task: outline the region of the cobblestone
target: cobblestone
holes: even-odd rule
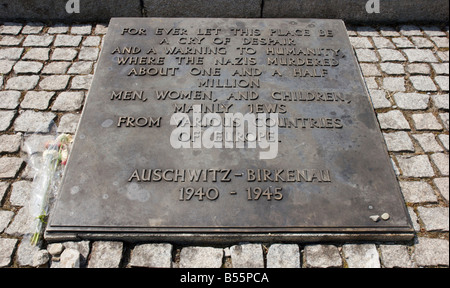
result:
[[[434,172],[430,162],[427,156],[425,155],[412,156],[406,155],[400,155],[402,156],[397,156],[397,158],[400,168],[403,172],[402,175],[408,177],[430,177],[434,176]]]
[[[322,243],[268,244],[255,243],[210,248],[206,247],[174,246],[170,243],[143,243],[135,244],[105,241],[84,241],[49,244],[44,242],[41,247],[33,249],[28,245],[30,218],[27,210],[30,184],[33,179],[32,169],[25,162],[31,153],[42,153],[42,143],[55,137],[47,133],[52,122],[58,123],[57,133],[75,133],[82,108],[82,103],[90,85],[107,26],[94,23],[80,25],[29,23],[0,23],[0,263],[0,267],[37,267],[41,266],[60,267],[66,266],[73,267],[200,267],[199,259],[211,260],[215,267],[403,267],[448,267],[448,204],[449,200],[448,155],[449,138],[448,65],[449,58],[448,27],[410,25],[374,27],[359,26],[349,33],[377,115],[416,233],[415,243],[366,243],[362,244],[344,243],[332,245]],[[30,135],[38,131],[43,135]],[[216,252],[208,255],[207,250]]]

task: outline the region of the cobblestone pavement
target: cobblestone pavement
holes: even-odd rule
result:
[[[53,121],[58,125],[58,132],[74,133],[93,74],[107,27],[99,24],[47,26],[39,23],[0,23],[0,267],[249,267],[449,267],[449,37],[449,27],[438,26],[347,27],[367,84],[416,232],[415,240],[408,243],[360,243],[260,244],[245,244],[228,247],[182,247],[166,243],[156,244],[144,243],[136,244],[102,241],[69,242],[50,244],[44,243],[39,247],[32,247],[29,243],[27,208],[32,182],[32,174],[28,164],[27,141],[44,141],[46,135],[32,135]]]

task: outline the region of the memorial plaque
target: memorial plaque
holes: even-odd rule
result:
[[[75,238],[166,241],[179,242],[302,241],[327,240],[404,240],[413,238],[413,229],[362,77],[343,22],[338,20],[296,19],[242,19],[123,18],[111,20],[93,82],[82,115],[56,204],[52,211],[46,234],[48,240]]]

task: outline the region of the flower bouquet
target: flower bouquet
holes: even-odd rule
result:
[[[33,189],[30,204],[30,213],[34,220],[33,223],[33,235],[31,239],[31,245],[37,245],[42,235],[43,224],[46,224],[51,194],[56,191],[64,166],[66,165],[69,153],[69,145],[73,140],[71,135],[65,134],[60,134],[55,140],[47,142],[45,145],[46,150],[43,152],[41,168],[37,170],[33,183]]]

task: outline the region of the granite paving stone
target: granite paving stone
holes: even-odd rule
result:
[[[304,256],[306,260],[306,267],[315,268],[326,268],[341,267],[343,263],[337,246],[331,245],[324,245],[318,244],[316,245],[309,245],[305,246],[304,252]]]
[[[10,127],[11,123],[11,122],[16,114],[16,112],[14,111],[6,111],[0,110],[0,131],[5,131]]]
[[[222,265],[222,261],[224,253],[223,249],[219,248],[207,247],[186,247],[181,249],[180,257],[179,268],[220,268]]]
[[[401,111],[395,110],[393,110],[388,112],[382,113],[378,113],[378,115],[377,115],[381,128],[381,129],[385,129],[406,130],[410,130],[410,127],[408,122],[404,116]]]
[[[413,258],[417,265],[421,267],[434,266],[444,265],[449,266],[449,241],[444,239],[439,239],[423,237],[418,237],[417,242],[414,249]]]
[[[233,268],[264,268],[264,263],[262,246],[259,244],[244,244],[240,245],[235,245],[230,248],[231,252],[231,259]]]
[[[444,176],[449,176],[449,155],[444,153],[435,153],[430,156],[430,157],[432,161],[438,169],[441,175]]]
[[[419,216],[422,220],[427,231],[444,231],[449,232],[449,207],[421,207],[421,206],[417,208]]]
[[[38,75],[33,75],[29,76],[19,76],[13,77],[8,80],[6,84],[6,89],[11,90],[30,90],[36,87],[37,84],[40,78]]]
[[[300,259],[300,250],[298,245],[294,244],[272,244],[269,248],[267,255],[267,268],[301,268]]]
[[[411,155],[398,155],[397,158],[400,168],[403,172],[402,175],[406,177],[431,177],[435,175],[432,167],[427,155],[419,155],[415,156]]]
[[[19,99],[21,95],[20,91],[14,91],[10,90],[12,91],[0,91],[0,109],[16,109],[19,104]]]
[[[408,247],[403,245],[388,245],[384,244],[380,245],[380,249],[381,259],[384,267],[389,268],[415,268],[416,266],[412,260],[410,255],[408,251]]]
[[[431,186],[427,182],[423,181],[413,181],[409,182],[405,181],[400,181],[400,186],[403,194],[407,203],[437,203],[438,199]]]
[[[442,128],[441,124],[439,122],[435,116],[431,113],[417,113],[412,115],[412,117],[416,130],[441,130]]]
[[[173,246],[170,244],[141,244],[135,246],[131,254],[131,257],[129,265],[132,267],[161,268],[172,268],[172,252]]]
[[[409,110],[423,110],[427,109],[429,101],[430,96],[426,94],[412,93],[396,93],[395,95],[394,93],[394,98],[395,102],[400,109]]]
[[[20,114],[17,118],[14,123],[14,127],[15,131],[22,132],[48,132],[50,127],[51,122],[53,121],[56,116],[54,113],[48,112],[36,112],[31,110],[27,110]]]
[[[88,268],[119,268],[120,263],[122,258],[123,248],[123,243],[115,241],[95,241],[92,245],[92,250],[90,258],[88,264]]]
[[[433,182],[439,191],[441,195],[445,198],[448,203],[449,199],[449,179],[448,177],[444,177],[442,178],[435,178],[433,181]]]
[[[343,246],[343,251],[347,263],[349,268],[381,268],[378,252],[376,248],[375,244],[347,244]]]

